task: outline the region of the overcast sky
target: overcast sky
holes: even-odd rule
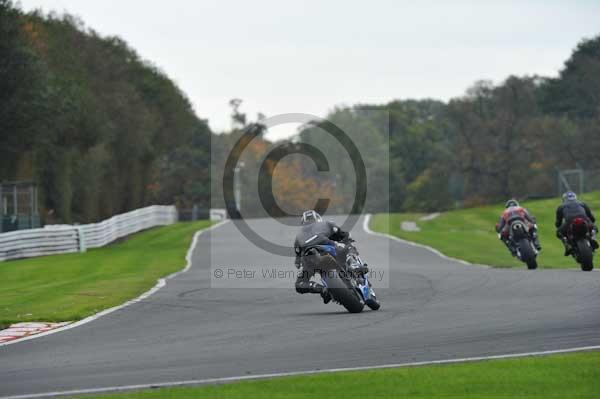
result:
[[[104,35],[117,35],[125,39],[141,56],[157,65],[176,81],[192,102],[199,116],[208,120],[214,130],[218,131],[230,128],[228,100],[238,97],[244,100],[243,109],[253,119],[259,110],[268,116],[290,112],[300,112],[323,116],[335,106],[359,103],[381,103],[400,98],[435,98],[444,100],[461,95],[477,79],[490,79],[497,83],[511,74],[556,75],[578,41],[600,33],[600,0],[544,1],[302,1],[258,0],[248,1],[209,0],[199,1],[173,0],[21,0],[22,8],[64,11],[80,16],[87,25]],[[283,136],[285,130],[273,132]]]

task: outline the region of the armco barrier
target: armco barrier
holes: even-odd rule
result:
[[[24,258],[63,253],[82,252],[89,248],[101,247],[117,239],[145,229],[157,226],[172,224],[177,221],[177,209],[173,206],[150,206],[112,217],[102,222],[83,225],[50,225],[43,228],[23,230],[0,234],[0,261],[12,259]]]

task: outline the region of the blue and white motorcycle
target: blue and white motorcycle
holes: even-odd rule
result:
[[[303,264],[313,268],[321,275],[322,284],[327,288],[334,301],[343,306],[351,313],[361,313],[365,305],[374,310],[378,310],[381,305],[368,279],[368,273],[364,274],[360,274],[352,271],[346,264],[341,264],[336,261],[337,254],[337,250],[334,245],[326,244],[316,244],[305,247],[303,251]],[[358,255],[353,255],[355,259],[362,265],[364,264]]]

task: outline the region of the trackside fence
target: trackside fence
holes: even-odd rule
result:
[[[82,225],[50,225],[42,228],[23,230],[0,234],[0,261],[64,253],[83,252],[88,248],[95,248],[104,246],[118,239],[142,230],[157,226],[173,224],[178,221],[176,206],[150,206],[115,216],[102,222]]]

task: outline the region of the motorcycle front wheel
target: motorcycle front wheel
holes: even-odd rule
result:
[[[380,309],[381,305],[378,299],[374,296],[373,297],[365,301],[365,302],[369,308],[375,311]]]

